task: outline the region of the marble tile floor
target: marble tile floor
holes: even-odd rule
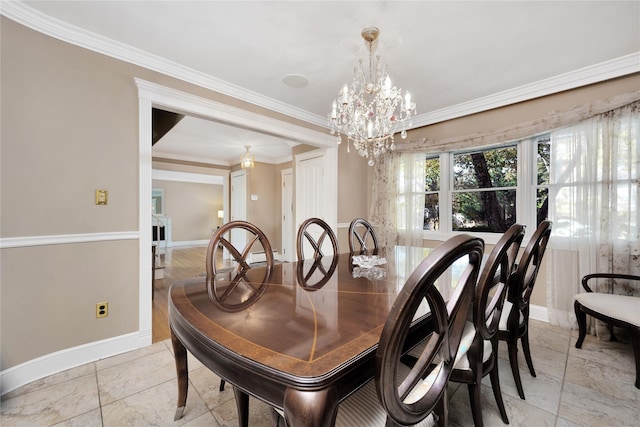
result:
[[[174,422],[177,386],[170,341],[166,340],[145,348],[84,365],[31,383],[2,396],[0,422],[1,427],[22,426],[104,426],[237,426],[237,417],[232,388],[228,386],[222,393],[218,391],[219,379],[193,357],[189,358],[190,381],[188,399],[183,419]],[[574,347],[577,333],[532,320],[530,337],[537,378],[531,378],[523,358],[520,362],[526,401],[518,397],[507,358],[506,345],[501,344],[499,357],[502,392],[511,426],[557,426],[561,427],[618,426],[640,426],[640,391],[634,387],[634,359],[630,344],[603,342],[589,335],[581,350]],[[450,425],[460,427],[473,425],[466,387],[451,384]],[[486,426],[503,426],[495,403],[488,378],[483,381],[483,418]],[[267,405],[252,398],[250,405],[250,426],[275,426],[272,410]]]

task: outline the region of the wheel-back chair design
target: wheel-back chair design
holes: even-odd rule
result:
[[[466,235],[458,235],[446,241],[426,257],[410,276],[394,302],[382,331],[375,359],[375,381],[371,381],[346,399],[339,406],[335,426],[382,426],[413,425],[426,426],[436,425],[445,426],[448,422],[448,404],[447,385],[462,338],[469,311],[473,303],[475,286],[480,269],[484,246],[483,240]],[[427,301],[431,318],[431,326],[429,336],[421,336],[427,342],[410,368],[401,361],[402,356],[416,343],[408,341],[416,315],[420,313],[422,301]],[[466,262],[463,273],[450,300],[445,302],[436,285],[437,280],[456,262]]]
[[[314,252],[311,258],[316,259],[321,258],[326,255],[323,251],[323,246],[325,238],[329,237],[332,248],[333,255],[338,254],[339,253],[337,237],[329,225],[323,220],[319,218],[309,218],[302,223],[299,227],[296,240],[297,244],[297,258],[299,262],[305,259],[304,248],[306,243],[310,244]],[[317,239],[314,235],[318,235]]]
[[[497,335],[498,339],[507,342],[510,365],[518,392],[521,399],[525,399],[517,358],[517,343],[520,338],[526,362],[532,377],[536,377],[530,350],[528,334],[528,325],[530,306],[530,299],[550,236],[553,222],[546,220],[541,222],[526,246],[518,262],[516,270],[509,284],[509,290],[500,321]]]
[[[211,301],[215,303],[222,309],[228,311],[237,311],[256,302],[264,292],[273,272],[274,260],[272,248],[265,234],[257,226],[245,221],[232,221],[221,226],[211,237],[208,245],[206,259],[207,288]],[[264,252],[266,259],[266,269],[257,277],[253,277],[251,273],[251,254]],[[235,264],[231,269],[221,269],[216,266],[217,253],[223,249],[227,250]],[[244,248],[236,248],[232,242],[231,234],[235,232],[240,233],[245,232],[247,238]],[[221,380],[220,391],[224,390],[225,381]]]
[[[469,334],[472,340],[467,352],[461,346],[451,377],[451,381],[468,384],[469,395],[473,418],[475,426],[483,426],[483,421],[481,407],[481,381],[484,376],[489,375],[495,399],[504,423],[509,423],[501,393],[498,370],[498,341],[497,337],[498,327],[509,283],[513,276],[515,261],[525,234],[525,226],[518,224],[513,224],[503,235],[495,246],[487,259],[477,284],[475,292],[475,299],[472,315],[472,321],[467,321],[464,341],[469,341]]]
[[[349,249],[351,254],[364,254],[371,250],[372,254],[377,256],[379,248],[378,238],[372,225],[366,220],[362,218],[356,218],[350,223],[349,232]]]
[[[619,295],[613,293],[613,284],[617,281],[626,281],[630,284],[640,284],[640,276],[611,273],[595,273],[587,275],[582,278],[582,285],[586,292],[575,295],[574,302],[574,308],[579,328],[579,337],[576,343],[576,348],[581,348],[587,332],[586,318],[587,314],[609,324],[612,342],[617,340],[614,334],[613,326],[626,329],[630,332],[636,367],[635,387],[640,389],[640,298],[630,295]],[[592,291],[589,282],[599,279],[608,279],[612,281],[611,293],[600,293]]]

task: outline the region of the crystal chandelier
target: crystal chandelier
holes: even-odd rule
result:
[[[246,153],[241,157],[240,161],[240,165],[242,169],[246,169],[248,168],[250,169],[254,167],[254,158],[252,154],[249,151],[251,147],[250,145],[246,145],[245,147],[246,149]]]
[[[359,67],[354,68],[354,78],[350,87],[346,83],[333,103],[331,112],[328,116],[331,135],[337,134],[337,144],[342,142],[342,133],[346,136],[348,144],[351,142],[361,156],[368,158],[368,165],[373,166],[378,158],[387,151],[395,149],[394,134],[400,130],[402,139],[406,138],[406,128],[411,126],[411,117],[416,114],[415,104],[411,100],[411,95],[407,92],[402,97],[402,89],[392,86],[391,81],[385,66],[381,68],[379,55],[374,58],[374,53],[377,47],[377,39],[380,31],[377,27],[364,28],[361,34],[368,47],[369,53],[369,75],[364,74],[363,59],[359,59]]]

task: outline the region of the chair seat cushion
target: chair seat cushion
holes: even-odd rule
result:
[[[457,354],[456,355],[454,369],[459,370],[469,370],[470,368],[468,353],[469,348],[476,334],[476,330],[472,322],[468,321],[467,320],[463,334],[463,338]],[[490,341],[484,339],[483,358],[483,363],[487,361],[491,356],[492,349]]]
[[[593,311],[601,314],[610,318],[617,319],[640,328],[640,298],[632,296],[624,295],[597,293],[581,293],[574,296],[575,300],[583,306]]]
[[[504,331],[508,331],[507,325],[507,321],[512,309],[516,309],[514,305],[510,301],[505,301],[504,304],[499,323],[499,330]],[[524,315],[520,312],[519,320],[519,324],[522,324],[524,321]]]
[[[371,380],[368,383],[339,404],[335,427],[370,427],[385,426],[387,414],[378,399],[375,387],[375,381]],[[436,426],[435,416],[431,414],[415,426],[428,427]]]

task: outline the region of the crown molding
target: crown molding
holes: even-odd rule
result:
[[[164,74],[171,77],[206,88],[267,109],[322,127],[326,127],[326,118],[249,90],[150,53],[80,28],[40,12],[18,1],[3,1],[0,13],[10,19],[39,32],[68,43]]]
[[[204,88],[325,128],[327,128],[326,118],[249,90],[144,51],[85,30],[44,14],[18,1],[3,1],[0,11],[2,15],[34,30],[58,39],[132,64],[137,65]],[[412,129],[493,109],[622,76],[640,72],[640,51],[625,56],[538,81],[467,102],[418,115],[413,118]]]
[[[517,103],[611,79],[640,72],[640,51],[628,55],[549,78],[456,105],[416,116],[413,120],[413,128],[424,126]]]

